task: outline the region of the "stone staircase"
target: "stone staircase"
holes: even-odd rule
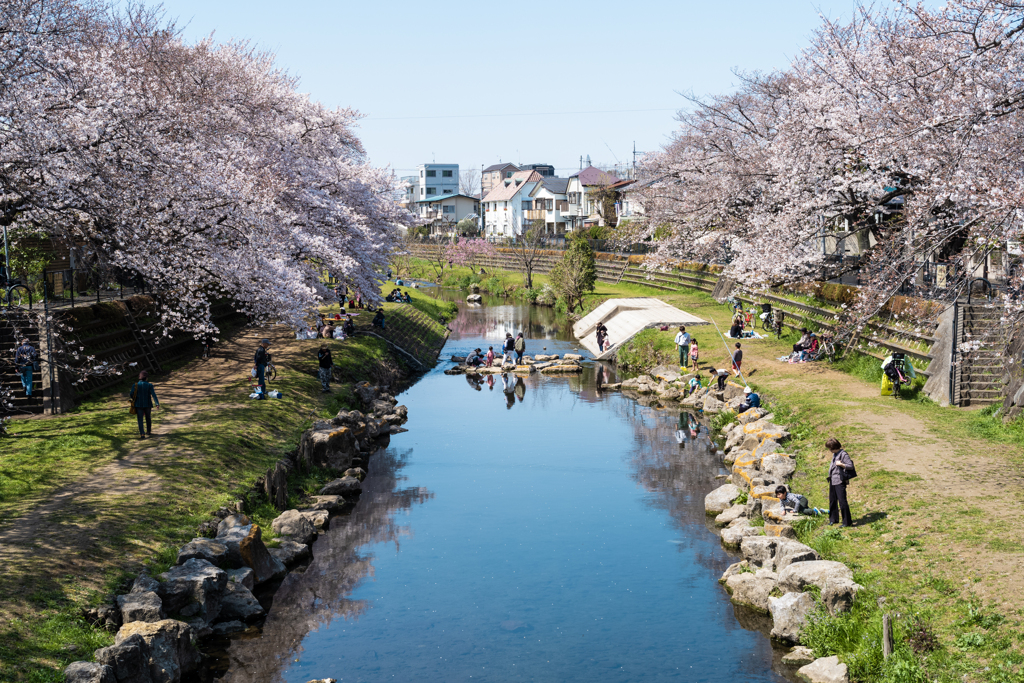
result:
[[[964,406],[975,406],[1003,402],[1005,390],[1003,382],[1007,337],[1006,328],[1001,324],[1002,308],[976,304],[960,306],[957,319],[958,343],[980,340],[981,346],[976,350],[959,354],[960,361],[954,381],[954,404]]]
[[[427,369],[435,364],[449,333],[447,328],[410,304],[398,304],[386,303],[385,308],[385,329],[381,330],[371,325],[373,314],[367,312],[359,315],[357,319],[359,330],[377,335],[413,357]]]
[[[40,350],[39,330],[25,314],[16,309],[3,309],[0,313],[0,358],[4,359],[0,366],[0,385],[13,389],[14,414],[43,414],[44,408],[42,382],[42,371],[35,372],[33,378],[33,394],[30,398],[25,396],[21,383],[20,376],[13,365],[13,359],[16,348],[20,345],[20,339],[27,337],[36,350]]]

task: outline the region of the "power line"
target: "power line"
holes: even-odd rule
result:
[[[532,112],[485,114],[455,115],[425,116],[390,117],[368,117],[362,120],[366,121],[405,120],[450,119],[481,118],[511,117],[522,116],[549,116],[595,114],[627,113],[679,111],[675,108],[662,108],[660,109],[605,110],[557,112]]]

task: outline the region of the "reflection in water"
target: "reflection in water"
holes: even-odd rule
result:
[[[373,574],[373,555],[365,553],[364,548],[372,543],[392,543],[399,551],[401,538],[411,536],[412,531],[394,522],[395,513],[431,499],[434,495],[422,488],[399,488],[401,471],[407,463],[408,452],[399,453],[393,448],[379,452],[370,458],[369,469],[358,504],[349,516],[335,518],[330,529],[318,538],[315,545],[315,558],[303,573],[294,572],[289,574],[276,594],[260,638],[234,641],[230,649],[231,669],[222,680],[228,683],[250,683],[254,681],[281,681],[281,670],[300,652],[303,638],[308,634],[328,625],[335,619],[356,619],[370,606],[366,600],[350,600],[350,593],[359,582]]]

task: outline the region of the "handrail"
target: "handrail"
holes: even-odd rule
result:
[[[952,334],[952,339],[949,368],[948,391],[948,399],[950,407],[956,405],[954,400],[955,394],[955,367],[958,345],[958,325],[957,327],[959,302],[954,300],[953,307]]]

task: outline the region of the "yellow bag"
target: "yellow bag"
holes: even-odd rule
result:
[[[893,392],[894,386],[891,380],[887,375],[883,374],[881,382],[881,396],[892,396]]]

